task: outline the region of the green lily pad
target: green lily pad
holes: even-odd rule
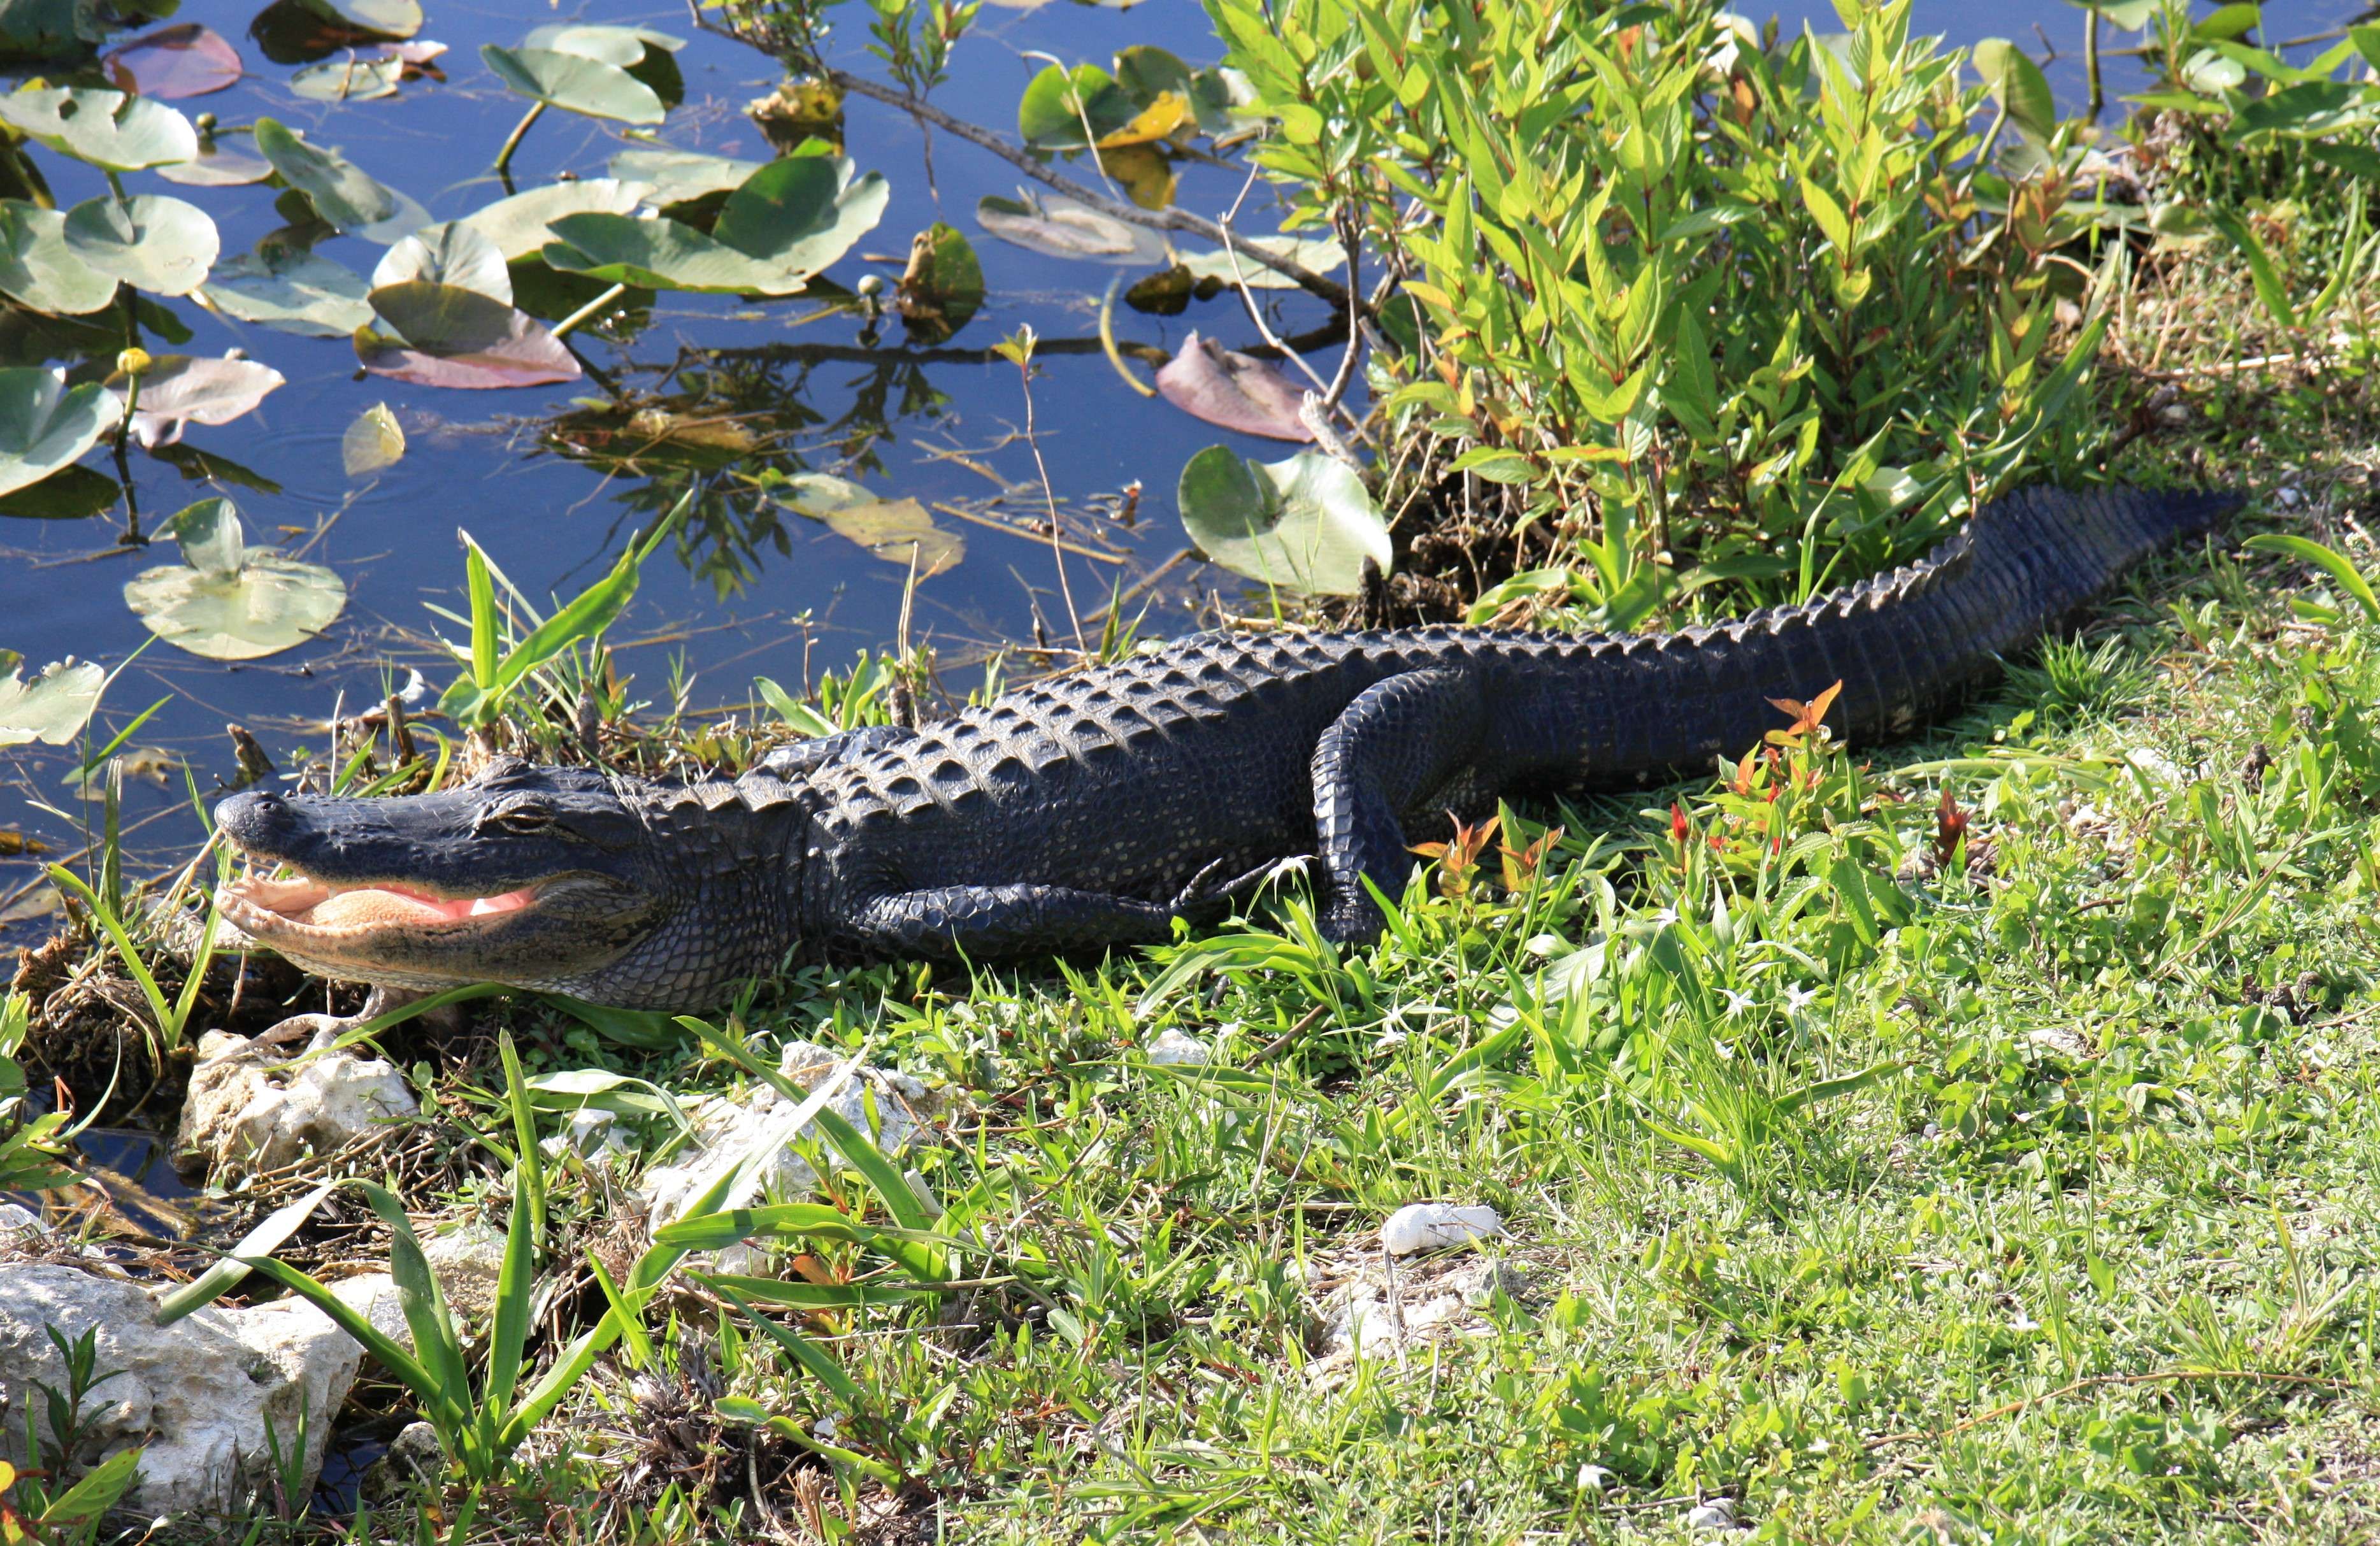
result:
[[[370,280],[372,289],[416,281],[455,286],[479,292],[509,308],[514,298],[505,256],[487,236],[461,221],[426,225],[393,244],[375,269]]]
[[[247,550],[237,509],[225,498],[200,501],[176,517],[172,524],[187,562],[149,569],[124,586],[125,602],[152,631],[178,648],[212,660],[257,659],[292,648],[317,635],[339,615],[347,595],[344,582],[329,568],[289,559],[269,550]]]
[[[358,330],[354,342],[359,360],[373,373],[426,385],[484,390],[578,380],[582,371],[570,352],[535,320],[480,292],[450,285],[412,281],[372,290],[370,303],[395,335],[368,327]]]
[[[405,454],[407,444],[404,432],[384,401],[364,409],[342,435],[341,455],[343,469],[349,478],[359,478],[395,465]]]
[[[384,245],[391,244],[427,222],[427,215],[416,202],[370,177],[334,152],[312,145],[273,118],[260,118],[253,128],[257,147],[285,183],[303,193],[322,220],[340,230],[352,232]]]
[[[28,486],[0,496],[0,516],[38,519],[79,519],[97,515],[115,507],[123,492],[115,479],[81,466],[67,466]]]
[[[64,243],[73,255],[98,271],[155,296],[183,296],[203,284],[219,252],[220,237],[211,218],[196,206],[170,196],[135,195],[121,201],[111,195],[88,200],[67,212],[63,227]]]
[[[51,149],[111,171],[126,172],[186,161],[197,154],[197,131],[182,113],[161,103],[115,91],[76,88],[27,88],[0,98],[0,120]]]
[[[621,214],[589,213],[566,216],[550,224],[552,239],[540,250],[544,262],[552,268],[616,284],[701,293],[737,294],[787,294],[802,286],[797,277],[777,289],[789,277],[773,264],[766,263],[678,222],[662,217],[641,219]]]
[[[116,283],[112,275],[95,269],[69,248],[66,236],[66,214],[20,201],[0,201],[0,292],[33,310],[56,315],[83,315],[107,307],[115,298]]]
[[[0,368],[0,494],[25,487],[76,461],[115,425],[121,408],[114,395],[98,383],[86,383],[67,390],[57,374],[38,367]]]
[[[321,61],[299,69],[286,82],[293,94],[310,100],[330,103],[375,100],[395,95],[407,67],[406,61],[397,55],[364,56],[349,52],[346,57]]]
[[[366,280],[343,265],[302,250],[275,246],[235,258],[213,271],[205,287],[204,297],[227,316],[295,335],[320,337],[346,337],[372,320]]]
[[[951,336],[977,312],[984,299],[985,286],[979,262],[964,234],[939,221],[913,238],[909,261],[895,291],[904,323],[913,337],[923,343],[938,343]]]
[[[22,745],[38,740],[53,745],[69,744],[95,711],[107,678],[105,671],[94,663],[76,663],[71,658],[50,665],[28,683],[13,663],[0,682],[0,746]]]
[[[766,164],[663,148],[626,150],[614,155],[607,165],[613,179],[635,181],[650,185],[650,201],[659,208],[690,202],[714,193],[732,190],[747,181]]]
[[[644,181],[606,177],[556,183],[509,197],[472,213],[460,222],[489,238],[508,262],[535,256],[548,239],[548,225],[567,215],[590,213],[625,214],[654,191],[654,185]]]
[[[256,361],[241,359],[164,355],[156,357],[141,377],[132,420],[133,432],[145,450],[178,442],[188,422],[224,425],[255,409],[265,396],[285,383],[280,371]],[[110,377],[110,384],[121,392],[128,385],[123,377]]]
[[[585,23],[551,23],[533,30],[523,41],[523,47],[577,55],[625,69],[638,64],[645,55],[649,48],[673,54],[686,47],[686,39],[643,27]]]
[[[1045,199],[1022,189],[1020,201],[987,196],[978,202],[978,222],[995,237],[1048,256],[1080,259],[1113,264],[1144,264],[1157,261],[1164,251],[1163,242],[1156,232],[1115,219],[1071,201],[1053,196]]]
[[[1233,241],[1237,257],[1237,280],[1251,288],[1295,288],[1298,282],[1250,259],[1246,250],[1257,249],[1317,273],[1327,273],[1344,262],[1344,250],[1336,239],[1272,237]],[[1220,250],[1184,255],[1180,263],[1196,279],[1213,279],[1227,285],[1235,282],[1232,255]]]
[[[1322,454],[1306,451],[1280,463],[1255,463],[1219,444],[1193,456],[1179,477],[1178,504],[1185,531],[1207,558],[1247,578],[1305,594],[1354,595],[1361,590],[1367,558],[1385,575],[1392,566],[1392,550],[1386,520],[1354,469]]]
[[[424,25],[424,15],[418,0],[298,0],[303,8],[351,30],[396,39],[411,38]]]
[[[205,187],[246,186],[262,182],[274,174],[272,164],[261,157],[231,147],[222,140],[201,139],[195,158],[158,168],[157,175],[168,181],[186,186]]]
[[[667,109],[655,91],[623,68],[583,55],[534,47],[506,48],[486,43],[480,50],[482,58],[509,90],[531,100],[581,114],[632,124],[657,124],[664,118]]]

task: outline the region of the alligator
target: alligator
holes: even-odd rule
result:
[[[783,747],[736,779],[680,784],[497,756],[459,786],[373,799],[241,792],[217,806],[218,829],[249,862],[247,876],[220,889],[222,915],[252,941],[322,976],[405,991],[489,981],[629,1008],[705,1009],[800,959],[918,956],[984,961],[1167,941],[1177,919],[1210,917],[1289,858],[1318,860],[1320,932],[1344,944],[1375,939],[1384,920],[1366,882],[1393,897],[1412,873],[1408,839],[1451,812],[1478,814],[1499,797],[1631,786],[1696,768],[1759,741],[1778,699],[1809,700],[1839,681],[1828,727],[1857,744],[1899,736],[1998,676],[2004,658],[2060,627],[2152,553],[2209,529],[2239,502],[2229,494],[2029,489],[1993,502],[1922,561],[1813,600],[1670,635],[1575,636],[1439,626],[1375,632],[1204,632],[1115,662],[1042,679],[920,728],[867,728]]]

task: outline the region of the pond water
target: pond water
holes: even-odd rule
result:
[[[234,497],[255,542],[277,542],[336,570],[350,590],[346,612],[322,639],[249,665],[225,665],[153,643],[115,684],[94,724],[94,747],[154,700],[171,700],[134,736],[124,816],[136,856],[185,856],[201,837],[181,770],[209,795],[235,771],[225,723],[242,723],[285,768],[298,749],[322,749],[326,719],[375,702],[419,668],[436,692],[455,673],[431,636],[458,634],[428,607],[463,608],[461,528],[526,591],[540,598],[585,587],[687,482],[686,470],[619,463],[624,426],[566,418],[606,378],[622,392],[668,406],[705,386],[779,469],[839,471],[887,498],[916,497],[966,542],[964,561],[918,583],[905,623],[965,687],[967,665],[1004,640],[1072,636],[1050,542],[1026,526],[1042,515],[1018,371],[988,347],[1026,323],[1045,341],[1031,398],[1036,432],[1072,545],[1065,576],[1082,613],[1148,579],[1148,633],[1180,632],[1209,588],[1235,589],[1232,577],[1171,559],[1184,546],[1171,494],[1183,462],[1218,439],[1271,458],[1279,445],[1225,433],[1123,387],[1095,341],[1099,298],[1114,270],[1044,258],[988,237],[974,221],[977,200],[1023,181],[1010,165],[859,99],[845,110],[847,153],[892,186],[883,221],[830,272],[842,284],[898,275],[913,233],[943,219],[974,241],[988,286],[984,311],[935,348],[799,297],[762,305],[676,293],[574,339],[591,376],[570,385],[458,392],[359,375],[351,346],[226,322],[187,301],[172,303],[197,356],[241,348],[287,379],[252,415],[184,437],[217,463],[212,487],[200,459],[128,458],[143,530],[211,492]],[[746,703],[755,674],[794,684],[896,639],[909,572],[817,524],[749,500],[709,505],[668,561],[648,564],[635,608],[613,631],[617,663],[646,700],[713,711]],[[488,166],[522,109],[478,56],[564,13],[542,6],[429,0],[422,36],[447,43],[443,77],[407,80],[394,97],[331,105],[298,95],[277,10],[195,0],[172,19],[207,24],[238,47],[247,75],[233,88],[176,104],[232,125],[279,117],[448,220],[506,192]],[[124,544],[122,509],[73,522],[0,518],[0,643],[38,664],[67,653],[115,666],[149,636],[121,598],[124,582],[176,553]],[[1037,10],[985,8],[937,103],[959,116],[1013,134],[1019,91],[1050,55],[1072,63],[1152,43],[1199,64],[1218,54],[1203,12],[1188,0],[1154,0],[1127,10],[1057,2]],[[742,109],[781,77],[770,57],[688,26],[684,8],[633,0],[589,0],[567,19],[648,25],[682,35],[686,99],[658,132],[672,146],[756,160],[771,152]],[[30,839],[57,858],[79,849],[94,817],[63,783],[74,749],[26,748],[0,755],[0,850]],[[1925,0],[1918,23],[1962,41],[1997,31],[2045,52],[2061,94],[2081,94],[2081,13],[2061,0],[2016,0],[1988,7]],[[597,177],[624,142],[614,125],[549,111],[524,140],[511,174],[523,189],[567,174]],[[285,223],[269,188],[172,189],[140,172],[128,190],[185,195],[213,215],[228,260]],[[1228,295],[1169,319],[1116,309],[1123,340],[1172,351],[1194,328],[1245,348],[1256,331]],[[0,939],[24,943],[48,926],[34,855],[0,859]],[[356,478],[342,469],[341,434],[373,404],[385,403],[407,436],[400,462]],[[2360,6],[2305,0],[2266,6],[2267,38],[2299,37],[2339,25]],[[1184,162],[1178,201],[1212,214],[1242,192],[1238,172]],[[104,188],[91,169],[37,152],[63,208]],[[1286,336],[1326,321],[1321,306],[1296,291],[1269,291],[1274,330]],[[864,10],[844,6],[835,54],[864,71]],[[352,235],[323,243],[324,254],[368,274],[382,250]],[[1236,222],[1250,234],[1274,226],[1260,187]],[[1787,24],[1835,25],[1824,4],[1781,6]],[[1,364],[77,361],[17,341]],[[1142,486],[1135,520],[1118,519],[1123,490]],[[2113,58],[2111,89],[2136,83],[2128,60]]]

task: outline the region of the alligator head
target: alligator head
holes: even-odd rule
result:
[[[782,909],[754,905],[781,888],[719,884],[737,868],[767,862],[765,836],[740,807],[712,817],[659,786],[581,768],[545,767],[499,757],[468,784],[427,795],[366,798],[241,793],[217,806],[218,829],[249,863],[250,873],[218,892],[224,919],[256,941],[318,976],[424,990],[483,981],[556,992],[624,1007],[702,1009],[739,978],[768,970],[787,942]]]

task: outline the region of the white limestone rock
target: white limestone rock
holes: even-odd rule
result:
[[[156,1300],[143,1284],[52,1264],[15,1264],[0,1274],[0,1455],[22,1464],[26,1412],[41,1423],[46,1405],[36,1384],[66,1385],[66,1365],[44,1330],[52,1326],[70,1340],[96,1327],[96,1369],[122,1371],[91,1391],[85,1408],[97,1421],[78,1461],[86,1466],[133,1444],[145,1444],[137,1480],[123,1506],[152,1514],[242,1511],[270,1484],[271,1454],[266,1423],[285,1450],[305,1431],[303,1494],[313,1487],[334,1416],[358,1370],[361,1348],[325,1315],[301,1300],[285,1299],[238,1309],[212,1306],[165,1328],[153,1325]]]
[[[1381,1246],[1392,1256],[1404,1256],[1426,1250],[1453,1248],[1505,1235],[1500,1219],[1495,1209],[1483,1205],[1463,1206],[1439,1202],[1412,1203],[1392,1213],[1380,1226]]]
[[[455,1317],[466,1321],[480,1322],[492,1315],[505,1252],[505,1233],[484,1221],[475,1219],[421,1238],[423,1256]]]
[[[285,1046],[261,1046],[231,1033],[211,1030],[201,1039],[176,1138],[176,1155],[203,1162],[217,1181],[240,1174],[278,1169],[310,1153],[327,1155],[377,1128],[419,1112],[418,1102],[399,1072],[388,1063],[344,1051],[326,1053],[286,1066],[303,1054]]]
[[[673,1222],[722,1175],[740,1163],[747,1150],[782,1125],[795,1107],[769,1086],[757,1083],[735,1097],[695,1097],[682,1102],[695,1126],[694,1138],[673,1163],[649,1169],[633,1190],[655,1223]],[[923,1085],[899,1073],[862,1065],[825,1103],[863,1134],[872,1131],[868,1104],[875,1106],[873,1139],[888,1156],[897,1156],[916,1140],[930,1112],[931,1097]],[[780,1148],[760,1171],[757,1193],[767,1198],[795,1199],[811,1191],[818,1178],[790,1147],[796,1140],[806,1143],[822,1138],[813,1122],[780,1140]],[[813,1042],[786,1042],[780,1058],[780,1071],[800,1090],[812,1090],[845,1061],[844,1055]]]
[[[1178,1029],[1170,1027],[1160,1032],[1148,1045],[1147,1055],[1151,1064],[1161,1065],[1201,1065],[1210,1062],[1213,1048],[1206,1041],[1188,1035]]]

